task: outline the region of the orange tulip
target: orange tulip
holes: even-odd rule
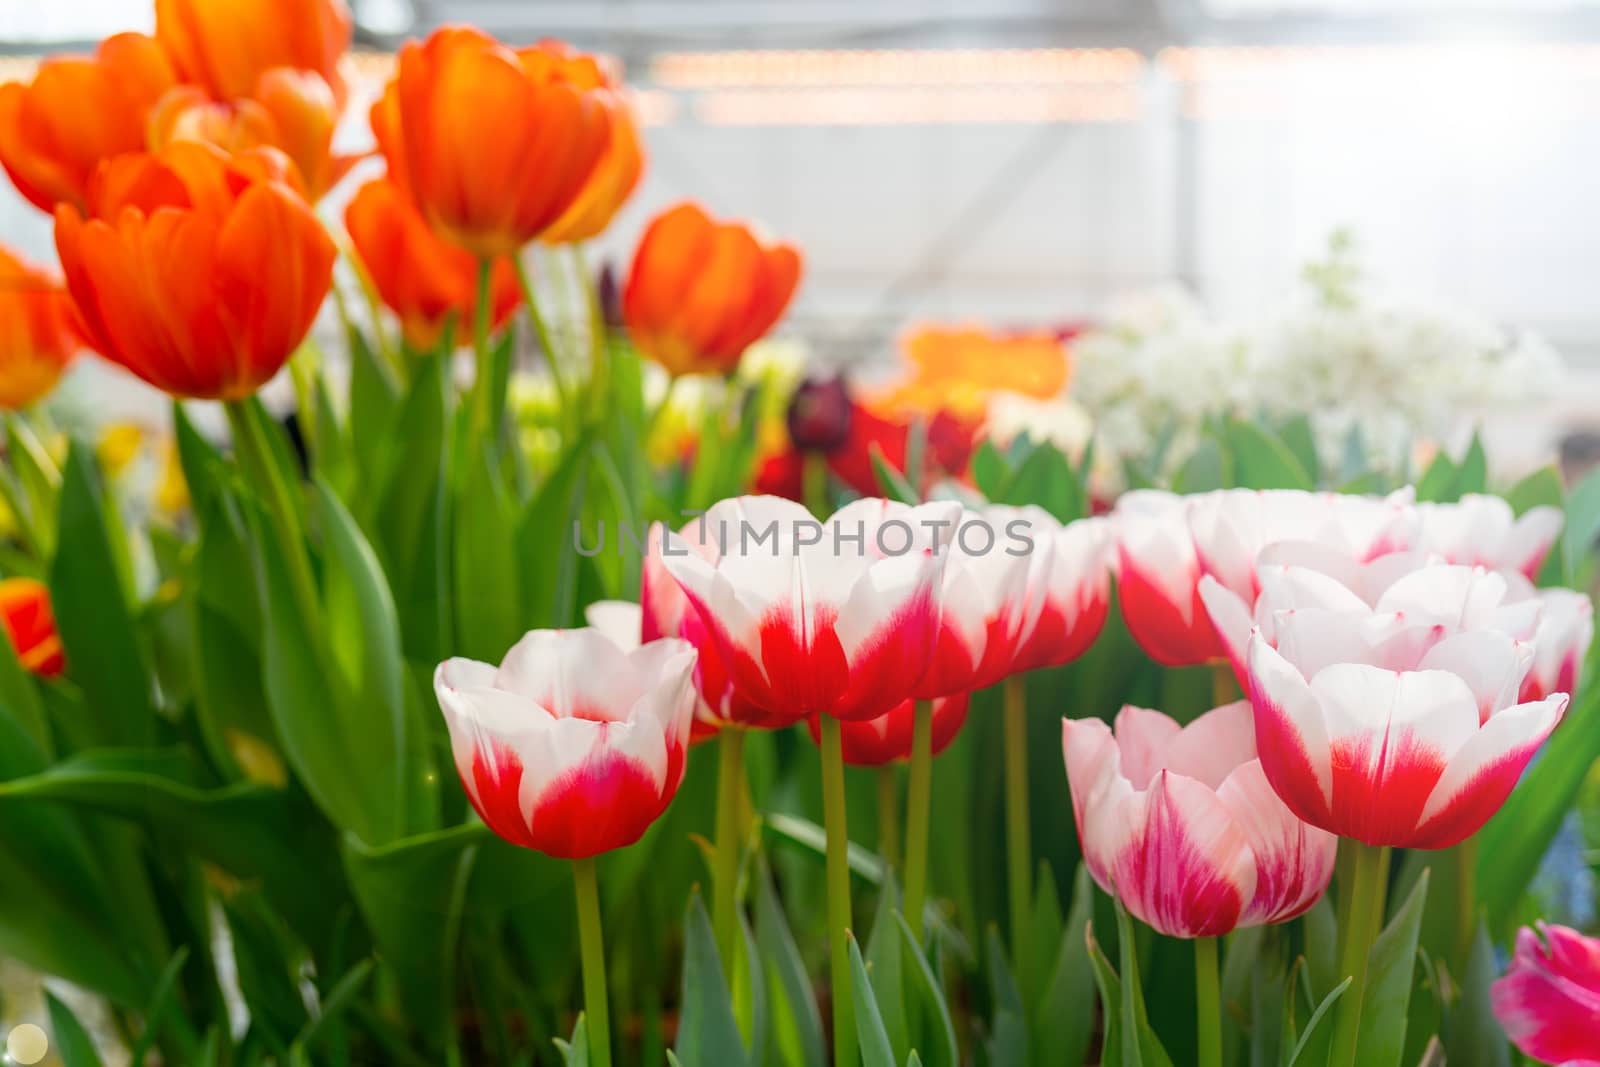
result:
[[[33,268],[0,246],[0,408],[19,409],[30,405],[49,393],[81,343],[72,327],[72,305],[60,281],[45,271]]]
[[[375,179],[362,186],[348,205],[344,220],[355,250],[383,302],[399,317],[407,342],[419,350],[437,346],[447,319],[454,314],[460,337],[470,337],[475,318],[478,272],[477,258],[437,236],[399,188],[389,179]],[[512,262],[502,256],[494,265],[491,275],[491,314],[494,327],[504,323],[521,300]]]
[[[144,148],[146,113],[177,80],[165,50],[150,36],[125,32],[103,40],[93,56],[59,56],[44,60],[30,84],[12,83],[0,85],[0,163],[23,196],[46,212],[62,202],[82,208],[90,179],[101,159]]]
[[[802,263],[799,251],[790,244],[765,242],[743,223],[714,221],[697,205],[685,202],[656,217],[646,229],[635,254],[623,296],[623,317],[636,347],[674,376],[690,373],[721,373],[733,370],[746,347],[767,333],[782,315],[798,286]]]
[[[227,101],[251,96],[263,75],[273,68],[286,67],[315,72],[327,83],[342,107],[346,89],[338,66],[352,39],[352,18],[343,0],[156,0],[156,35],[172,56],[185,81],[203,86],[215,99]]]
[[[580,197],[607,153],[612,138],[614,94],[573,80],[567,68],[539,47],[513,51],[473,28],[446,28],[435,32],[425,43],[409,42],[399,52],[396,75],[372,110],[372,126],[392,179],[406,190],[435,231],[480,257],[513,253],[557,224]]]
[[[89,341],[105,356],[160,389],[184,398],[237,399],[248,395],[274,375],[307,334],[330,285],[336,247],[291,183],[293,171],[285,156],[273,149],[257,149],[231,157],[210,145],[180,141],[155,154],[126,155],[111,161],[99,171],[89,195],[90,218],[63,204],[56,211],[56,242],[68,285]]]
[[[64,671],[64,659],[62,643],[56,628],[47,587],[41,582],[28,578],[0,579],[0,624],[23,667],[43,677],[57,677]]]
[[[608,147],[583,190],[558,220],[541,237],[548,244],[570,243],[591,239],[603,232],[636,187],[642,174],[644,159],[641,139],[632,109],[597,57],[576,51],[561,41],[545,40],[539,43],[531,60],[546,57],[561,70],[567,80],[586,89],[607,90],[598,95],[612,115],[612,132]]]
[[[338,107],[327,83],[313,71],[279,67],[263,73],[251,97],[225,103],[212,100],[200,86],[184,85],[167,92],[152,111],[148,126],[149,147],[156,151],[177,140],[209,142],[231,153],[264,146],[279,148],[293,161],[312,200],[319,199],[347,173],[360,156],[333,154],[333,138],[338,119]]]

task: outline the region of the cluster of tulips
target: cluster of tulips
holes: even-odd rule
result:
[[[1224,1062],[1218,938],[1306,915],[1337,885],[1336,984],[1301,1030],[1302,1063],[1364,1064],[1382,994],[1368,991],[1369,962],[1386,918],[1392,849],[1465,852],[1561,721],[1593,634],[1586,596],[1534,584],[1563,518],[1477,494],[1449,503],[1292,490],[1130,491],[1108,515],[1065,522],[1027,500],[991,505],[962,483],[943,491],[865,448],[842,480],[869,494],[820,519],[833,433],[788,465],[812,506],[720,488],[716,505],[649,528],[635,601],[595,600],[585,629],[534,629],[494,665],[459,656],[439,664],[432,680],[464,793],[484,825],[508,843],[575,863],[588,1063],[609,1065],[612,1046],[596,858],[637,842],[678,794],[696,741],[718,747],[711,928],[730,968],[743,950],[748,735],[805,726],[821,753],[834,1062],[884,1062],[881,1023],[852,991],[865,977],[853,939],[845,765],[878,769],[878,850],[902,879],[907,942],[920,949],[944,915],[930,887],[935,757],[958,737],[980,690],[1001,690],[1005,834],[1012,947],[1022,957],[1033,914],[1026,675],[1082,659],[1117,605],[1128,633],[1157,665],[1214,669],[1216,706],[1187,722],[1147,708],[1062,723],[1063,760],[1086,871],[1130,916],[1194,946],[1198,1062]],[[0,162],[22,195],[53,216],[64,281],[0,251],[0,407],[26,409],[50,393],[69,358],[87,348],[176,398],[226,402],[236,464],[187,440],[205,562],[261,594],[187,586],[198,620],[221,598],[266,645],[221,660],[260,663],[266,692],[272,739],[210,753],[219,765],[256,753],[278,801],[290,769],[352,856],[441,830],[441,804],[411,820],[412,725],[400,675],[419,659],[502,648],[530,622],[515,618],[516,590],[479,560],[527,532],[503,518],[536,480],[506,419],[512,315],[526,312],[575,457],[608,434],[637,443],[606,374],[623,369],[579,249],[606,228],[636,187],[645,160],[638,125],[611,64],[553,41],[515,50],[466,27],[404,45],[369,118],[384,172],[353,191],[336,239],[316,210],[360,160],[335,152],[334,135],[352,92],[344,68],[352,22],[341,0],[157,0],[155,35],[119,34],[90,56],[47,59],[29,84],[0,85]],[[728,373],[785,312],[801,279],[800,253],[686,203],[647,224],[614,309],[632,349],[672,376]],[[1561,927],[1523,931],[1493,1006],[1520,1048],[1549,1062],[1599,1061],[1600,947]],[[46,583],[16,575],[0,583],[0,614],[22,669],[158,717],[136,643],[102,656],[80,603],[58,635]],[[368,298],[376,355],[351,357],[414,422],[389,421],[400,439],[432,418],[436,454],[373,457],[361,399],[334,413],[319,371],[300,352],[330,292],[352,338],[365,338],[334,280],[342,252]],[[8,449],[37,476],[0,478],[20,555],[62,587],[75,563],[53,544],[63,477],[21,419],[6,418]],[[589,358],[569,361],[543,314],[528,262],[561,263],[583,280]],[[288,365],[310,429],[308,493],[255,392]],[[1122,1011],[1101,988],[1106,1062],[1162,1063],[1125,968]],[[527,508],[544,527],[583,512],[583,479],[552,470]],[[654,499],[602,456],[616,519]],[[459,399],[442,365],[470,341],[477,372]],[[965,437],[950,474],[981,466]],[[78,513],[92,478],[68,474]]]
[[[64,282],[0,249],[0,295],[8,325],[0,403],[19,410],[48,395],[69,360],[84,346],[176,397],[233,400],[247,398],[280,371],[305,338],[331,290],[338,248],[314,208],[364,157],[336,152],[334,137],[349,95],[344,65],[353,27],[343,0],[296,0],[283,4],[161,0],[153,36],[122,32],[103,41],[93,56],[54,56],[44,61],[30,83],[0,84],[0,162],[22,196],[53,216]],[[367,293],[394,312],[411,353],[453,346],[451,334],[486,339],[525,300],[533,310],[546,353],[554,351],[535,306],[523,252],[530,243],[576,249],[604,231],[638,184],[644,163],[640,134],[626,95],[605,60],[553,40],[513,50],[475,29],[451,26],[401,49],[393,76],[369,115],[384,173],[355,189],[343,213],[353,265]],[[781,317],[799,282],[801,261],[793,246],[767,241],[744,223],[718,223],[696,204],[682,203],[664,211],[645,229],[628,277],[621,306],[636,346],[673,375],[724,372]],[[481,122],[494,115],[494,137],[485,137]]]
[[[1106,617],[1115,572],[1127,629],[1152,658],[1170,666],[1227,662],[1245,694],[1183,725],[1157,710],[1124,707],[1112,727],[1097,719],[1062,721],[1065,762],[1085,862],[1095,881],[1144,923],[1197,945],[1201,1064],[1222,1063],[1216,939],[1237,930],[1302,916],[1328,889],[1344,839],[1339,974],[1347,979],[1332,1024],[1328,1063],[1357,1064],[1367,956],[1383,922],[1391,849],[1443,849],[1466,841],[1500,808],[1534,753],[1558,726],[1594,629],[1585,595],[1531,584],[1562,524],[1559,511],[1537,508],[1516,519],[1502,499],[1471,495],[1455,505],[1415,505],[1405,493],[1383,498],[1285,491],[1230,490],[1185,497],[1151,491],[1129,494],[1111,516],[1059,524],[1041,509],[861,499],[821,523],[800,505],[772,497],[725,500],[675,533],[657,525],[650,535],[639,604],[603,602],[590,607],[591,630],[529,633],[498,667],[459,659],[441,664],[435,680],[464,786],[484,821],[507,840],[577,861],[635,841],[662,811],[680,782],[691,737],[717,735],[722,746],[716,916],[728,952],[734,943],[742,731],[807,723],[823,752],[836,1062],[854,1062],[843,765],[910,760],[904,864],[907,923],[920,936],[926,880],[931,760],[963,725],[970,692],[997,684],[1006,687],[1007,798],[1026,803],[1022,673],[1076,659],[1094,642]],[[1027,812],[1008,810],[1012,916],[1029,915]],[[605,1019],[603,1003],[589,1002],[591,1021]],[[1525,940],[1518,961],[1539,953]]]

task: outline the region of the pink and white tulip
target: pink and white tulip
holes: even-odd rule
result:
[[[1454,503],[1424,503],[1416,505],[1417,529],[1413,539],[1414,546],[1452,563],[1518,572],[1533,581],[1563,526],[1563,513],[1555,507],[1534,507],[1518,517],[1506,501],[1493,495],[1469,494]]]
[[[1209,711],[1185,727],[1159,712],[1125,706],[1112,731],[1099,719],[1063,720],[1063,746],[1075,817],[1088,871],[1102,888],[1118,897],[1133,915],[1166,935],[1190,938],[1219,936],[1239,928],[1287,921],[1307,911],[1325,891],[1334,869],[1336,838],[1297,819],[1272,790],[1257,757],[1249,704],[1241,701]]]
[[[1506,975],[1491,985],[1491,1007],[1508,1037],[1524,1054],[1543,1063],[1577,1067],[1600,1067],[1600,959],[1600,939],[1586,937],[1567,927],[1540,923],[1537,930],[1524,927],[1518,931],[1514,955]]]
[[[906,700],[932,663],[940,628],[940,601],[947,546],[961,507],[953,502],[913,507],[877,499],[857,500],[820,524],[799,504],[773,497],[744,497],[719,503],[702,518],[719,548],[715,561],[696,553],[675,533],[665,536],[662,564],[681,587],[706,628],[699,643],[715,647],[739,698],[776,716],[793,719],[820,712],[846,721],[873,719]]]
[[[912,753],[915,701],[908,700],[872,720],[841,722],[841,741],[844,761],[853,766],[875,767],[910,760]],[[933,700],[931,719],[931,756],[939,756],[958,735],[966,722],[969,705],[969,694],[962,693]],[[820,740],[820,717],[813,716],[807,719],[807,727],[814,743]]]
[[[696,654],[685,641],[662,638],[627,652],[597,630],[532,631],[512,648],[499,666],[458,658],[443,662],[435,672],[434,687],[448,728],[455,764],[470,802],[490,829],[509,842],[564,859],[586,858],[633,843],[663,813],[682,780],[695,695],[692,683]]]
[[[1066,664],[1085,653],[1102,631],[1109,610],[1111,553],[1114,546],[1110,521],[1103,518],[1087,518],[1052,527],[1047,524],[1051,546],[1044,575],[1029,580],[1042,580],[1044,600],[1035,625],[1020,643],[1012,662],[1013,673]]]
[[[1438,565],[1414,571],[1387,587],[1373,607],[1323,574],[1290,567],[1285,577],[1311,604],[1273,612],[1275,633],[1254,632],[1248,646],[1249,689],[1263,768],[1279,795],[1300,818],[1331,832],[1373,845],[1434,849],[1452,846],[1477,831],[1502,804],[1536,750],[1559,723],[1569,699],[1565,693],[1519,704],[1517,700],[1535,653],[1526,640],[1537,621],[1538,603],[1511,601],[1506,578],[1474,568]]]

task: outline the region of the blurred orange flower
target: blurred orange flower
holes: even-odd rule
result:
[[[0,624],[24,668],[43,677],[57,677],[64,671],[64,659],[62,643],[56,628],[48,590],[44,584],[31,578],[9,578],[0,581]]]
[[[543,40],[536,47],[535,54],[526,58],[525,62],[543,59],[556,65],[568,81],[585,89],[606,91],[596,95],[611,114],[611,137],[606,151],[577,198],[541,238],[547,243],[568,243],[591,239],[603,232],[636,187],[643,171],[644,160],[642,143],[634,114],[619,85],[614,81],[597,56],[577,51],[557,40]]]
[[[459,337],[470,337],[475,319],[478,261],[470,253],[439,238],[394,182],[380,177],[361,186],[345,211],[345,221],[354,249],[383,302],[399,317],[407,342],[417,349],[430,349],[438,343],[446,321],[454,313]],[[500,326],[521,302],[512,262],[501,256],[491,272],[491,325]]]
[[[409,42],[399,52],[396,74],[371,112],[371,124],[393,181],[405,189],[436,231],[479,257],[513,253],[554,226],[578,200],[611,146],[614,94],[573,81],[568,67],[537,46],[515,52],[474,28],[447,28],[436,31],[425,43]]]
[[[289,183],[294,173],[285,156],[273,149],[255,149],[230,157],[211,145],[179,141],[159,153],[126,155],[106,163],[90,188],[88,219],[66,204],[56,211],[56,245],[86,336],[102,354],[158,388],[180,397],[242,399],[273,376],[305,337],[329,288],[336,248],[308,205]]]
[[[43,210],[52,211],[57,203],[68,203],[82,210],[90,180],[101,159],[144,148],[146,117],[151,107],[177,80],[168,55],[154,39],[141,34],[123,32],[101,42],[94,56],[55,56],[42,61],[31,84],[9,83],[0,86],[0,163],[23,196]]]
[[[338,66],[352,39],[352,18],[343,0],[156,0],[156,36],[171,54],[183,80],[204,87],[216,100],[229,101],[253,96],[263,75],[274,68],[285,67],[315,72],[326,82],[341,108],[345,98],[345,84]]]
[[[151,113],[148,125],[149,148],[156,151],[176,141],[203,141],[233,153],[267,145],[281,150],[293,161],[312,200],[320,199],[362,157],[355,155],[335,155],[333,141],[339,110],[329,85],[315,71],[278,67],[264,72],[250,96],[229,102],[214,101],[200,86],[188,85],[176,87],[163,96]]]
[[[1067,385],[1071,374],[1067,349],[1058,335],[1049,331],[998,333],[972,326],[956,327],[925,325],[909,331],[902,340],[902,351],[909,370],[907,377],[873,399],[875,406],[907,415],[933,416],[945,411],[967,416],[982,416],[993,392],[1011,392],[1041,399],[1055,398]]]
[[[786,310],[798,285],[802,267],[800,251],[788,243],[768,243],[742,222],[715,222],[700,206],[686,202],[664,212],[649,224],[636,251],[623,294],[623,316],[632,339],[641,352],[675,376],[690,373],[725,373],[733,369],[748,346],[768,332]]]
[[[32,267],[0,245],[0,408],[21,409],[43,398],[54,387],[63,370],[81,344],[72,325],[72,305],[60,280],[45,271]]]

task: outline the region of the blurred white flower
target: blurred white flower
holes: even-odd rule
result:
[[[1146,457],[1165,444],[1161,474],[1183,459],[1206,417],[1226,413],[1283,420],[1304,414],[1310,421],[1325,463],[1336,464],[1352,432],[1358,432],[1373,464],[1396,464],[1418,440],[1446,440],[1490,414],[1545,401],[1560,390],[1564,372],[1562,358],[1537,335],[1511,332],[1462,311],[1408,303],[1366,290],[1348,257],[1348,242],[1334,241],[1328,261],[1306,268],[1307,293],[1283,309],[1255,321],[1225,322],[1214,317],[1188,292],[1172,284],[1112,300],[1102,324],[1073,341],[1074,398],[1094,416],[1097,446],[1119,456]]]

